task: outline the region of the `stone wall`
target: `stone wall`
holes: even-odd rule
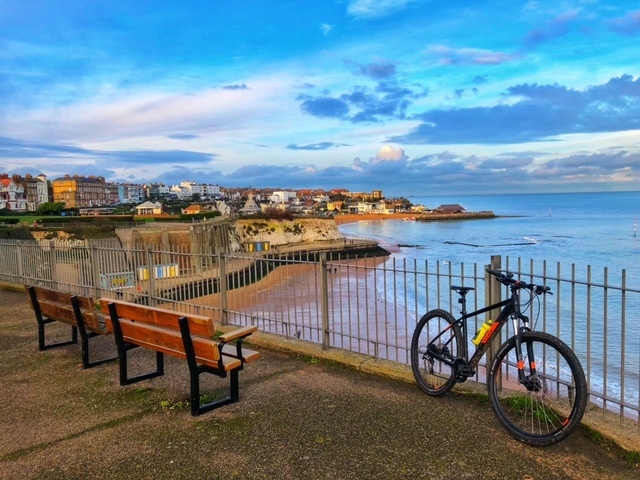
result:
[[[246,245],[253,242],[269,242],[271,246],[277,246],[341,240],[343,237],[333,219],[296,219],[291,221],[285,220],[247,219],[233,221],[216,219],[217,221],[198,224],[164,224],[160,223],[125,229],[115,229],[124,248],[149,244],[166,249],[179,249],[183,251],[195,253],[214,253],[220,249],[225,252],[246,250]]]

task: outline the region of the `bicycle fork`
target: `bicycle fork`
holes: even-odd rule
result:
[[[517,366],[519,382],[527,388],[527,390],[537,392],[541,390],[541,384],[537,374],[537,366],[532,342],[525,342],[526,352],[526,357],[523,352],[522,339],[522,334],[529,331],[529,319],[525,315],[519,314],[513,316],[516,344]],[[529,371],[527,375],[525,369],[525,361],[528,363]],[[518,325],[520,320],[523,325]]]

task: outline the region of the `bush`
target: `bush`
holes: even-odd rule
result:
[[[180,215],[180,219],[183,220],[191,221],[193,219],[199,219],[197,220],[217,217],[221,215],[219,212],[200,212],[202,213],[190,214],[184,214]]]

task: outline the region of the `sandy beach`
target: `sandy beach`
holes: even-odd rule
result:
[[[401,213],[379,214],[341,214],[334,217],[335,222],[339,225],[347,223],[351,223],[360,221],[381,220],[395,219],[396,220],[414,220],[419,217],[421,214],[405,212]]]

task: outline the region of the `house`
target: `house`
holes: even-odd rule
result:
[[[2,174],[0,177],[0,209],[5,209],[17,211],[27,211],[27,197],[25,191],[24,186],[9,178],[7,174]]]
[[[241,214],[246,214],[250,215],[255,214],[261,212],[261,208],[259,207],[252,194],[250,194],[249,197],[244,206],[240,211]]]
[[[156,202],[147,201],[136,207],[137,215],[158,215],[162,214],[162,203]]]
[[[185,214],[189,215],[196,214],[200,213],[204,211],[204,209],[202,205],[194,204],[182,210],[182,213]]]
[[[437,207],[434,211],[436,213],[452,214],[455,213],[463,213],[466,209],[462,206],[458,204],[442,204]]]

